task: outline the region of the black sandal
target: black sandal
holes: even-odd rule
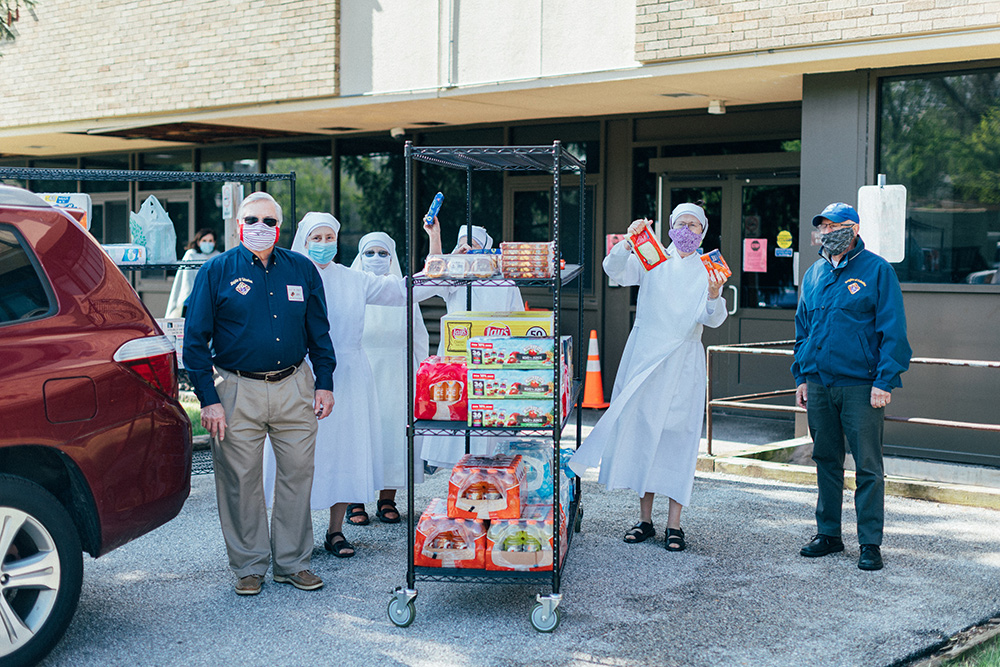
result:
[[[641,543],[655,535],[655,530],[651,522],[639,522],[627,531],[624,537],[624,542],[631,544]]]
[[[668,551],[681,551],[685,550],[686,546],[685,538],[683,529],[674,529],[668,528],[667,531],[665,546]]]
[[[348,541],[341,531],[331,533],[327,533],[324,543],[324,548],[332,553],[339,558],[347,558],[352,557],[356,554],[353,545]],[[335,542],[332,540],[338,536],[342,539]]]
[[[376,515],[382,523],[391,524],[395,524],[400,523],[401,519],[398,509],[393,499],[379,499],[377,505],[377,510]],[[396,515],[393,517],[387,516],[390,512]]]
[[[348,504],[345,520],[352,525],[357,526],[366,526],[370,524],[370,518],[367,512],[366,512],[364,504],[359,503]],[[363,520],[359,521],[355,521],[352,519],[362,516]]]

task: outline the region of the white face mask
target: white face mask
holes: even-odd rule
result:
[[[377,253],[374,257],[368,257],[362,254],[361,263],[362,269],[376,275],[388,275],[391,264],[391,257],[380,257]]]
[[[266,250],[274,246],[278,237],[278,226],[271,227],[262,222],[252,224],[243,223],[240,233],[241,241],[249,250],[258,252]]]

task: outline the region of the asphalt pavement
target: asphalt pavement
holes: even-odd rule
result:
[[[528,620],[536,593],[550,593],[549,587],[417,582],[416,620],[409,628],[396,628],[385,615],[392,588],[405,584],[406,524],[347,528],[358,555],[341,561],[321,549],[327,512],[314,512],[314,570],[327,584],[320,591],[304,592],[268,579],[260,596],[236,597],[219,527],[212,474],[195,475],[191,495],[178,519],[99,559],[85,558],[85,578],[78,613],[62,641],[43,664],[52,666],[111,665],[456,665],[466,667],[530,665],[674,665],[861,666],[894,664],[1000,611],[1000,515],[996,511],[893,497],[886,498],[885,569],[879,572],[858,571],[852,493],[845,492],[845,553],[812,560],[797,554],[814,532],[815,489],[807,486],[713,473],[698,473],[692,501],[682,520],[688,539],[688,551],[668,554],[663,545],[666,498],[655,499],[656,539],[635,546],[623,543],[622,534],[636,520],[637,500],[632,491],[604,491],[592,469],[584,479],[584,522],[572,545],[563,577],[562,625],[552,634],[537,634]],[[416,490],[418,513],[432,497],[446,493],[447,471],[439,471]]]

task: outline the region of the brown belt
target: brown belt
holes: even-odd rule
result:
[[[292,375],[301,363],[301,362],[279,371],[261,372],[250,372],[235,370],[229,371],[241,377],[268,382],[278,382]]]

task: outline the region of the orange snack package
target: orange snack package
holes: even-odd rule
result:
[[[635,234],[629,236],[630,241],[640,262],[647,271],[669,259],[662,245],[653,233],[651,227],[647,226]]]
[[[518,518],[521,512],[521,491],[525,478],[525,468],[520,455],[506,455],[484,456],[465,454],[453,468],[449,483],[447,506],[447,516],[454,518],[487,519]]]
[[[713,250],[700,256],[703,263],[708,271],[716,270],[727,279],[733,274],[721,254],[720,250]]]
[[[526,505],[523,509],[522,516],[515,519],[491,521],[487,534],[485,566],[487,570],[508,571],[552,570],[553,561],[553,534],[554,530],[553,505]],[[567,539],[567,523],[564,512],[559,526],[560,536],[560,563],[565,559]]]
[[[414,538],[414,565],[429,567],[447,567],[477,569],[483,569],[485,565],[486,526],[484,522],[476,519],[456,519],[447,517],[447,501],[442,498],[434,498],[418,521]]]

